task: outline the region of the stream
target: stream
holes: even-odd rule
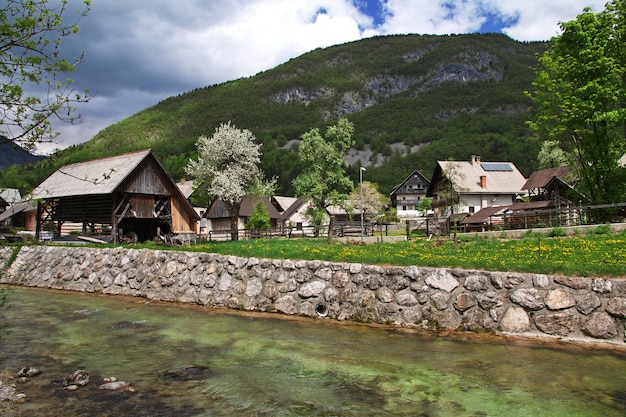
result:
[[[220,310],[194,305],[168,304],[140,299],[17,287],[11,290],[0,341],[0,379],[16,384],[18,392],[26,394],[26,402],[12,406],[17,416],[436,416],[564,416],[626,416],[626,350],[600,349],[588,346],[505,337],[486,334],[407,330],[390,327],[270,314]],[[74,391],[63,390],[64,378],[80,368],[89,372],[90,382]],[[19,382],[9,379],[24,366],[36,367],[42,374]],[[104,378],[112,376],[130,385],[123,390],[99,390]]]

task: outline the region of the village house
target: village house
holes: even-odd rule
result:
[[[0,189],[0,213],[5,212],[9,206],[17,202],[21,201],[21,196],[19,190],[10,188]]]
[[[231,215],[228,208],[228,204],[222,200],[218,199],[214,199],[203,215],[207,220],[207,233],[216,234],[230,233],[231,223]],[[270,228],[276,228],[281,215],[268,197],[252,196],[245,196],[241,202],[238,217],[237,229],[244,229],[247,219],[254,214],[254,207],[258,200],[262,200],[270,218]]]
[[[21,230],[34,232],[36,227],[36,208],[32,206],[29,201],[19,201],[8,206],[4,212],[0,213],[0,229],[7,230],[21,229]]]
[[[303,197],[272,196],[272,202],[279,212],[280,216],[277,226],[283,231],[287,231],[289,229],[302,230],[310,225],[306,212],[310,205],[310,200]]]
[[[254,213],[254,205],[261,198],[269,215],[271,232],[287,236],[297,235],[310,232],[311,225],[306,212],[310,205],[310,199],[303,197],[272,196],[271,198],[254,196],[248,196],[243,199],[239,213],[238,229],[245,229],[246,220]],[[211,239],[220,239],[220,235],[230,235],[230,216],[226,203],[220,200],[214,200],[204,214],[206,222],[206,234],[210,234]]]
[[[574,173],[572,168],[566,166],[562,167],[550,168],[533,172],[521,189],[528,192],[529,201],[548,201],[552,207],[559,208],[567,206],[582,199],[582,195],[576,191],[570,183]]]
[[[81,226],[80,237],[108,237],[113,241],[143,241],[175,235],[194,235],[199,217],[150,149],[73,164],[61,167],[31,192],[33,200],[37,200],[36,235],[38,239],[44,230],[50,230],[57,238],[61,236],[64,223],[77,223]]]
[[[9,205],[9,204],[0,194],[0,213],[3,213]]]
[[[19,190],[11,188],[0,189],[0,231],[4,233],[9,233],[13,234],[16,231],[35,231],[36,221],[35,222],[36,213],[36,209],[31,205],[29,201],[23,201]]]
[[[555,219],[560,215],[563,224],[569,224],[578,217],[578,206],[577,201],[584,200],[583,196],[576,191],[567,181],[572,176],[573,170],[568,167],[558,167],[535,171],[520,189],[527,194],[527,201],[517,201],[508,205],[486,207],[459,222],[464,231],[482,231],[518,228],[527,228],[544,224],[562,223]]]
[[[474,214],[487,207],[502,206],[507,206],[522,200],[526,193],[522,188],[527,180],[512,162],[481,162],[479,156],[473,155],[469,161],[438,161],[433,174],[426,196],[433,199],[433,209],[436,217],[440,222],[453,214]],[[446,187],[451,185],[458,198],[458,202],[452,205],[455,213],[450,213],[450,203],[444,196]]]
[[[415,218],[423,215],[417,209],[417,205],[425,198],[430,184],[430,181],[425,177],[419,171],[415,170],[401,183],[390,192],[391,206],[396,208],[398,218]]]

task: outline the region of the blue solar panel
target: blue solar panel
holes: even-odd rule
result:
[[[484,171],[513,171],[513,169],[510,164],[506,163],[481,163],[481,167],[482,167]]]

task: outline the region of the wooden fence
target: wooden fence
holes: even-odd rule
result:
[[[239,239],[270,238],[308,238],[327,237],[330,224],[315,226],[295,226],[259,229],[238,229]],[[333,236],[337,237],[356,236],[361,236],[361,223],[357,221],[339,221],[333,223]],[[231,240],[231,229],[217,229],[208,231],[206,239],[210,241],[226,241]],[[363,233],[366,237],[372,235],[376,230],[377,224],[370,222],[363,222]]]

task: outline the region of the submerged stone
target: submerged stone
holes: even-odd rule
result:
[[[187,366],[183,368],[165,371],[163,374],[163,378],[170,380],[198,380],[205,379],[213,375],[213,374],[207,366],[199,365],[194,365],[192,366]],[[105,389],[115,389],[113,388],[102,388]],[[113,382],[108,384],[114,384]]]

